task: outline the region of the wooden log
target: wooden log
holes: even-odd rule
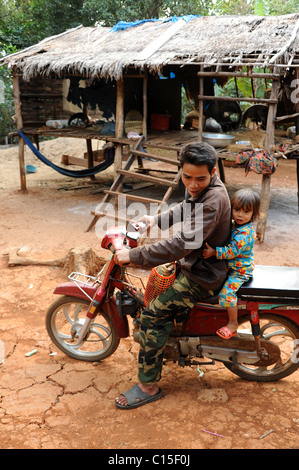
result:
[[[10,267],[18,265],[28,266],[29,265],[37,265],[60,266],[64,266],[65,258],[58,258],[47,260],[41,260],[34,258],[26,256],[21,256],[19,255],[20,249],[14,247],[9,250],[8,259],[8,266]]]
[[[30,257],[22,256],[18,254],[20,250],[19,248],[14,248],[10,249],[8,257],[8,266],[11,267],[18,265],[26,266],[30,265],[53,266],[63,267],[69,275],[71,272],[78,272],[89,275],[94,276],[98,273],[103,265],[107,260],[103,257],[99,257],[90,247],[79,247],[77,248],[70,249],[66,256],[60,258],[44,260]]]

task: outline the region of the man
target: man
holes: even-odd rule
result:
[[[160,228],[166,220],[171,225],[178,220],[178,215],[185,214],[182,230],[169,239],[129,250],[124,249],[115,254],[115,260],[120,265],[131,263],[141,266],[151,267],[177,260],[180,267],[180,272],[172,286],[150,302],[140,316],[140,348],[138,366],[139,370],[138,377],[139,383],[116,398],[115,405],[123,409],[132,409],[160,398],[163,394],[157,384],[161,377],[164,346],[173,327],[175,316],[186,309],[190,309],[202,299],[211,295],[222,286],[226,276],[226,266],[225,261],[212,258],[205,260],[201,254],[206,242],[211,246],[223,246],[227,243],[230,234],[231,214],[230,201],[225,187],[216,174],[217,153],[214,148],[204,143],[199,142],[185,145],[181,152],[180,159],[182,167],[182,180],[186,189],[185,200],[170,210],[156,216],[145,216],[149,228],[157,223]]]

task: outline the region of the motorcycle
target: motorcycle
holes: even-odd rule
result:
[[[218,304],[217,296],[210,297],[197,304],[188,312],[183,312],[176,320],[165,347],[164,362],[171,361],[182,367],[196,365],[211,365],[218,361],[222,362],[231,372],[244,379],[260,382],[273,382],[288,376],[299,368],[299,267],[256,266],[253,278],[242,286],[238,294],[238,318],[239,326],[237,336],[227,340],[216,335],[216,330],[227,324],[227,311]],[[142,233],[142,225],[129,224],[125,226],[110,228],[103,237],[101,247],[111,251],[110,258],[95,277],[75,272],[69,275],[69,281],[58,285],[54,291],[54,295],[61,295],[49,307],[46,314],[46,327],[51,340],[62,352],[75,359],[94,362],[103,360],[115,352],[122,338],[129,337],[131,327],[127,317],[132,317],[134,340],[138,342],[140,325],[139,317],[145,306],[145,295],[149,282],[145,287],[141,278],[135,274],[128,272],[128,267],[116,265],[113,254],[124,247],[130,249],[136,247]]]

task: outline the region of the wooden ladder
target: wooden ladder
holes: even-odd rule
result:
[[[169,158],[148,153],[140,150],[144,140],[143,135],[131,150],[129,157],[123,169],[116,170],[118,175],[109,189],[104,191],[105,195],[100,204],[102,207],[108,202],[111,197],[115,197],[124,196],[124,193],[118,191],[119,186],[122,184],[125,177],[130,177],[144,181],[149,182],[168,187],[162,199],[162,200],[134,195],[126,193],[125,197],[130,200],[143,203],[153,203],[159,205],[155,213],[159,213],[163,205],[169,198],[174,189],[176,188],[179,183],[182,171],[179,160]],[[150,170],[143,168],[142,157],[151,158],[169,164],[175,165],[177,168],[177,172],[174,172],[175,176],[172,180],[163,178],[155,177],[144,173],[150,171]],[[94,217],[86,232],[92,229],[100,217],[108,216],[110,215],[100,210],[90,212]],[[137,160],[138,164],[138,172],[130,170],[131,166]],[[178,152],[181,149],[177,147],[168,147],[168,149]],[[159,148],[158,144],[156,147]]]

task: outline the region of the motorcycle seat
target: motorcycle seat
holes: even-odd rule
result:
[[[282,304],[287,302],[293,305],[299,305],[299,267],[273,266],[267,266],[257,265],[253,273],[253,277],[242,286],[238,292],[238,298],[241,300],[246,300],[281,303]],[[217,305],[219,303],[217,291],[213,296],[202,299],[199,304]]]
[[[238,293],[238,297],[243,300],[254,300],[275,301],[277,303],[284,303],[287,301],[293,304],[299,304],[299,267],[275,266],[267,266],[257,265],[253,272],[253,276],[250,280],[243,284]]]

